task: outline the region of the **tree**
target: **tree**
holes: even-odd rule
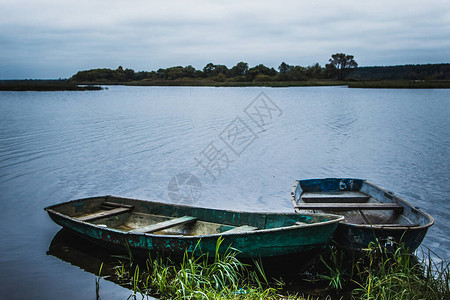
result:
[[[214,75],[221,74],[225,75],[227,74],[229,70],[227,66],[225,65],[215,65]]]
[[[186,77],[191,78],[195,78],[196,76],[196,72],[197,70],[191,65],[189,65],[184,68],[184,74],[182,74]]]
[[[203,68],[203,72],[206,77],[210,77],[215,75],[222,74],[226,75],[228,71],[228,68],[224,65],[217,65],[210,63],[209,63]]]
[[[230,71],[230,77],[241,76],[245,76],[247,73],[249,68],[248,67],[248,63],[243,62],[239,62],[236,66],[232,67]]]
[[[293,67],[289,65],[284,62],[282,62],[278,68],[280,73],[283,74],[290,72],[293,68]]]
[[[125,76],[126,79],[129,80],[134,80],[135,78],[135,71],[132,69],[128,69],[128,68],[123,71],[123,72]]]
[[[156,72],[154,71],[149,72],[147,71],[140,71],[135,73],[135,80],[153,79],[156,79]]]
[[[203,72],[206,77],[208,77],[212,76],[215,70],[215,65],[213,63],[209,63],[203,68]]]
[[[166,79],[165,69],[161,68],[157,70],[156,73],[158,78],[161,79]]]
[[[184,77],[184,67],[180,66],[173,66],[175,67],[166,68],[165,71],[164,78],[168,80],[176,80],[176,79]]]
[[[296,67],[292,67],[289,73],[288,73],[290,80],[299,81],[303,81],[308,80],[308,78],[306,74],[306,68],[299,66],[294,66]]]
[[[264,75],[273,76],[277,75],[277,73],[275,69],[266,67],[262,64],[261,64],[249,69],[247,73],[247,78],[250,82],[251,81],[258,75]]]
[[[315,63],[315,64],[306,68],[306,73],[307,77],[311,79],[315,79],[322,78],[324,73],[324,69],[317,63]]]
[[[335,66],[331,64],[327,64],[326,63],[324,72],[325,74],[325,78],[336,78],[337,74],[337,70]]]
[[[125,72],[121,66],[117,70],[113,70],[105,68],[99,69],[93,69],[79,72],[73,76],[72,76],[71,80],[81,82],[122,82],[127,80],[126,75],[125,77]]]
[[[332,65],[336,70],[337,75],[337,79],[340,80],[344,79],[347,74],[348,74],[349,70],[353,68],[357,68],[358,65],[354,59],[354,55],[347,55],[343,53],[336,53],[331,56],[331,59],[329,59],[330,65]],[[331,70],[333,68],[327,67]]]

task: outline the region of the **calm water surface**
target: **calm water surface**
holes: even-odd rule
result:
[[[423,242],[439,255],[448,259],[450,255],[450,242],[448,238],[450,219],[450,90],[386,90],[352,89],[341,87],[289,88],[127,87],[112,86],[108,90],[89,92],[0,92],[0,254],[0,295],[9,299],[66,299],[95,298],[95,276],[85,271],[93,262],[81,267],[77,262],[67,263],[58,258],[72,251],[65,259],[69,261],[78,253],[62,246],[56,252],[50,245],[57,245],[59,227],[52,222],[43,210],[45,206],[73,199],[108,194],[169,202],[168,185],[173,177],[184,172],[190,172],[198,178],[202,186],[201,195],[194,203],[199,206],[229,209],[291,212],[290,191],[295,179],[326,177],[354,177],[368,179],[414,203],[432,215],[436,222]],[[129,291],[107,281],[102,281],[101,296],[105,299],[121,299],[129,295]],[[271,99],[272,111],[259,107],[260,116],[244,113],[254,111],[254,100],[262,91]],[[237,143],[230,134],[236,125],[246,132]],[[203,169],[213,154],[219,155],[221,160]],[[233,143],[234,151],[224,142]]]

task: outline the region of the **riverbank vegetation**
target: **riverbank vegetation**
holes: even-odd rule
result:
[[[245,62],[239,62],[230,68],[221,64],[208,63],[202,69],[198,70],[191,65],[162,68],[155,71],[138,71],[120,66],[116,69],[102,68],[80,71],[67,80],[38,80],[0,81],[0,90],[11,90],[20,91],[27,90],[40,91],[63,90],[97,90],[102,88],[94,85],[166,86],[200,86],[233,87],[263,86],[272,87],[311,86],[334,86],[341,85],[353,88],[450,88],[450,64],[436,64],[391,66],[359,67],[353,56],[342,53],[332,54],[327,64],[321,66],[318,62],[308,66],[291,65],[283,62],[276,69],[262,64],[251,67]]]
[[[353,254],[331,247],[324,252],[316,264],[294,277],[285,278],[281,277],[275,278],[265,273],[261,263],[257,261],[250,265],[241,263],[236,257],[236,253],[230,249],[224,256],[216,252],[215,258],[194,257],[186,252],[180,263],[161,256],[150,257],[142,264],[136,263],[131,256],[122,258],[114,268],[115,281],[131,290],[130,298],[145,298],[150,296],[162,299],[332,299],[450,299],[450,268],[448,262],[435,258],[430,251],[422,251],[422,256],[416,256],[409,253],[400,244],[388,249],[378,244],[371,244],[363,253]],[[101,292],[98,284],[102,276],[96,278],[97,293]]]
[[[398,89],[402,88],[411,89],[439,89],[443,88],[447,89],[450,88],[450,81],[437,81],[415,80],[376,80],[372,81],[356,81],[348,82],[347,85],[350,88],[385,88]]]
[[[283,62],[277,70],[261,65],[249,68],[247,63],[241,62],[230,69],[224,65],[207,64],[202,70],[197,70],[191,66],[184,67],[179,66],[148,72],[144,71],[136,72],[131,69],[124,69],[120,66],[117,70],[105,69],[95,69],[77,72],[69,81],[81,84],[124,85],[139,86],[201,86],[234,87],[262,86],[273,87],[308,86],[347,86],[351,88],[450,88],[450,64],[383,67],[371,67],[357,68],[357,63],[345,56],[340,61],[334,57],[334,62],[322,67],[318,63],[305,67],[289,65]]]
[[[131,69],[124,69],[121,65],[115,70],[105,68],[80,71],[73,76],[69,81],[80,83],[114,83],[138,85],[173,85],[171,84],[180,85],[190,83],[194,85],[246,86],[255,85],[255,86],[268,85],[272,86],[277,83],[280,85],[285,82],[290,82],[288,86],[297,85],[302,85],[302,82],[313,81],[327,81],[332,86],[331,80],[342,80],[349,73],[351,69],[356,68],[357,64],[352,55],[348,55],[341,53],[335,53],[324,68],[318,63],[305,67],[294,65],[290,65],[282,62],[277,70],[261,64],[251,67],[245,62],[239,62],[234,66],[229,68],[225,65],[209,63],[201,70],[196,69],[190,65],[185,67],[181,66],[170,67],[165,69],[161,68],[156,71],[142,71],[136,72]]]
[[[210,80],[200,80],[182,79],[169,81],[167,80],[147,80],[135,82],[129,82],[124,85],[139,86],[203,86],[226,87],[281,87],[304,86],[343,86],[348,84],[344,81],[324,80],[295,81],[262,81],[240,82],[234,82],[230,81],[218,82]]]
[[[383,80],[426,81],[446,81],[450,80],[450,63],[445,64],[434,64],[412,65],[386,66],[361,67],[353,69],[351,73],[348,74],[347,79],[363,81],[368,80]]]
[[[450,299],[450,263],[441,259],[424,246],[419,250],[417,255],[412,254],[402,245],[394,244],[390,247],[385,247],[380,244],[373,243],[361,253],[355,255],[335,248],[328,251],[321,257],[321,262],[315,271],[317,281],[324,280],[328,282],[328,290],[331,295],[337,296],[347,299]]]
[[[99,86],[93,85],[80,85],[74,82],[69,81],[65,80],[0,80],[0,91],[78,91],[95,90],[99,90],[103,89]]]

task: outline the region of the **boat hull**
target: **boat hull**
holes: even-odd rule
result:
[[[128,246],[135,254],[147,256],[149,251],[167,254],[183,255],[185,251],[199,255],[203,254],[214,255],[219,238],[223,240],[219,249],[220,254],[226,252],[230,246],[238,251],[238,257],[274,257],[298,253],[315,252],[327,246],[341,218],[333,215],[324,215],[321,222],[304,225],[293,225],[297,221],[302,221],[317,218],[314,214],[304,214],[302,218],[297,218],[295,214],[277,214],[240,212],[191,207],[123,198],[113,197],[97,197],[77,200],[46,208],[53,221],[59,225],[103,246],[114,249],[123,249]],[[73,216],[76,209],[80,212],[90,209],[94,206],[93,202],[100,202],[106,200],[133,205],[140,215],[147,213],[177,216],[192,215],[206,222],[221,220],[224,225],[237,226],[248,223],[255,225],[265,218],[266,223],[273,223],[273,228],[231,234],[221,233],[197,235],[193,236],[174,234],[162,234],[134,233],[78,220]],[[121,218],[131,218],[131,215],[119,215],[98,222],[106,223],[111,222],[122,222]],[[291,222],[293,226],[274,227],[281,222]]]
[[[385,246],[392,246],[391,242],[399,243],[403,243],[410,253],[414,252],[419,247],[427,232],[428,227],[411,229],[405,228],[397,228],[393,229],[385,228],[378,228],[375,226],[369,228],[343,222],[339,224],[337,229],[334,234],[333,239],[339,246],[354,251],[360,251],[368,247],[369,244],[379,242]]]
[[[414,252],[421,243],[425,236],[429,227],[435,222],[432,217],[403,199],[384,189],[366,180],[349,178],[327,178],[325,179],[315,179],[299,180],[295,182],[291,195],[293,204],[297,212],[305,211],[296,207],[308,200],[302,200],[302,195],[309,193],[317,193],[323,198],[317,198],[316,201],[332,202],[339,206],[338,199],[340,194],[347,192],[357,192],[368,197],[368,199],[374,203],[395,204],[401,206],[402,212],[398,213],[388,210],[379,210],[372,214],[372,218],[366,218],[363,212],[358,210],[350,211],[337,211],[331,208],[327,209],[316,210],[314,211],[329,213],[337,213],[343,215],[345,219],[341,221],[333,237],[337,245],[353,251],[359,251],[365,248],[371,243],[379,242],[383,245],[389,246],[393,243],[403,243],[410,252]],[[351,201],[357,203],[363,201],[361,197],[355,197]]]

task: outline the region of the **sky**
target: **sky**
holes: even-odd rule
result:
[[[344,53],[353,55],[360,66],[442,63],[450,63],[450,0],[396,0],[336,1],[326,0],[304,1],[264,1],[226,0],[195,1],[167,0],[163,1],[139,0],[118,1],[80,0],[0,0],[0,79],[48,79],[69,78],[78,71],[96,68],[108,68],[115,69],[120,66],[138,71],[149,71],[167,67],[191,65],[200,70],[208,63],[223,64],[230,68],[242,61],[247,62],[250,67],[260,64],[277,69],[281,62],[293,65],[309,66],[317,63],[324,66],[333,53]]]

